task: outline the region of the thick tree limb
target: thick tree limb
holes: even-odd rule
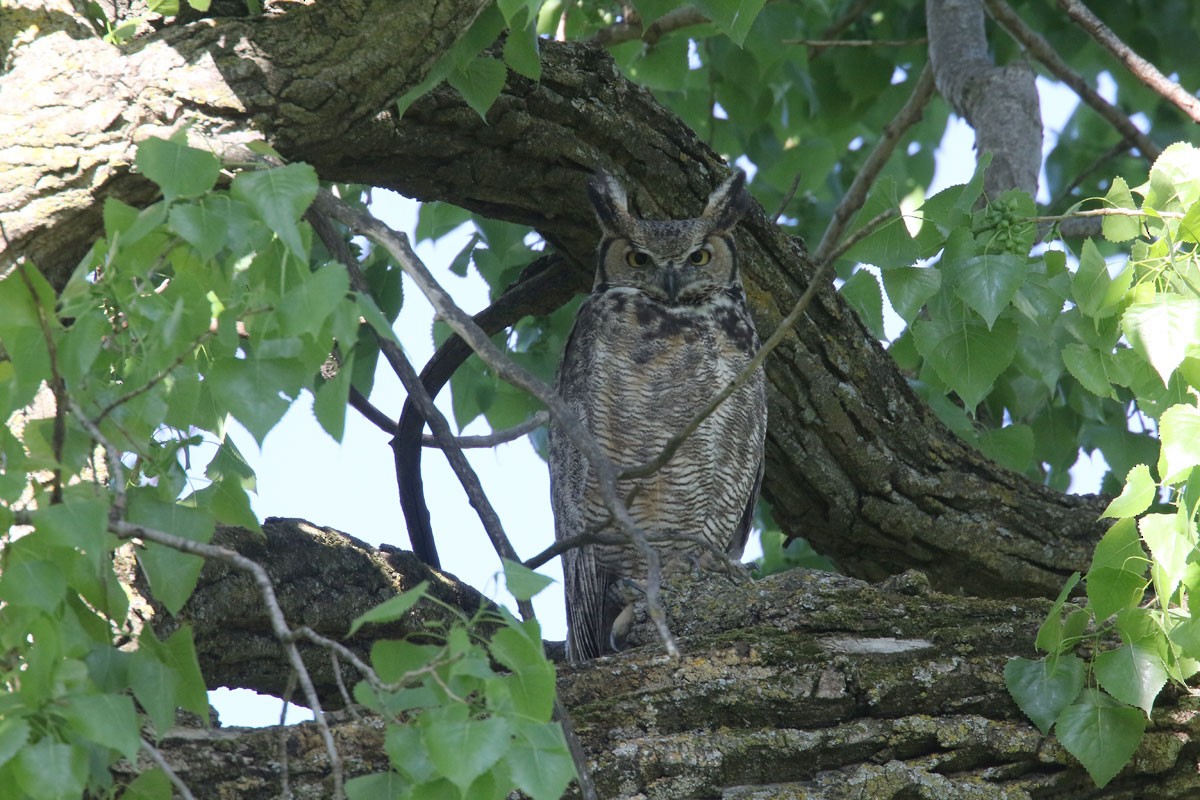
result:
[[[986,0],[989,13],[1008,33],[1046,67],[1053,76],[1067,85],[1090,107],[1117,130],[1124,138],[1135,145],[1146,160],[1152,163],[1162,150],[1136,127],[1128,117],[1102,97],[1074,70],[1062,60],[1052,46],[1038,33],[1028,27],[1005,0]]]
[[[824,573],[796,571],[755,583],[684,579],[667,583],[663,601],[686,654],[681,660],[666,659],[657,644],[560,670],[559,690],[576,723],[602,797],[698,798],[911,798],[1010,800],[1014,798],[1183,798],[1193,796],[1200,745],[1200,699],[1172,691],[1161,697],[1146,738],[1131,764],[1105,790],[1096,790],[1081,768],[1057,743],[1042,736],[1014,706],[1003,685],[1002,666],[1013,656],[1034,657],[1029,644],[1050,603],[1038,599],[1018,602],[955,597],[931,592],[923,576],[910,572],[877,586]],[[168,735],[160,745],[165,757],[199,797],[277,797],[276,730],[185,730]],[[350,776],[386,769],[380,721],[368,716],[356,721],[335,712],[332,726]],[[311,724],[286,729],[291,786],[297,796],[317,796],[328,779],[328,765]],[[639,644],[657,639],[654,628],[643,621],[630,634]]]
[[[1037,92],[1032,71],[1023,62],[1000,68],[994,65],[989,54],[985,32],[982,0],[926,0],[926,14],[929,36],[929,53],[939,92],[975,130],[977,151],[993,153],[993,160],[985,177],[985,191],[993,198],[1006,189],[1017,188],[1036,195],[1041,158],[1042,131]]]

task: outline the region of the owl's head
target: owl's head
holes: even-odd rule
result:
[[[750,198],[745,188],[745,174],[738,168],[710,194],[705,209],[698,218],[666,221],[645,220],[631,214],[625,190],[616,179],[604,172],[597,173],[589,183],[588,193],[603,232],[599,248],[596,285],[633,287],[666,305],[694,305],[702,303],[729,286],[740,286],[735,246],[729,232],[750,207]]]

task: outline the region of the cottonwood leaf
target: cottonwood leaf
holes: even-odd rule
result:
[[[1023,712],[1031,719],[1043,734],[1047,734],[1062,711],[1076,699],[1084,685],[1086,664],[1076,656],[1067,654],[1034,660],[1019,658],[1010,659],[1004,669],[1005,682],[1009,692]]]
[[[297,163],[266,170],[243,172],[235,177],[230,188],[231,194],[251,208],[295,255],[303,261],[307,261],[309,251],[300,234],[299,220],[316,196],[318,180],[314,169],[306,164]]]
[[[1152,569],[1156,592],[1160,598],[1165,601],[1172,596],[1186,572],[1188,559],[1194,549],[1193,538],[1188,517],[1173,513],[1169,514],[1148,514],[1137,521],[1141,537],[1148,547],[1153,558]]]
[[[881,271],[881,275],[889,300],[897,314],[906,322],[911,324],[925,305],[939,290],[942,284],[942,275],[938,269],[911,267],[898,267]]]
[[[1017,325],[1008,318],[998,319],[990,330],[984,323],[967,318],[957,320],[939,319],[916,321],[913,326],[913,333],[917,349],[945,384],[959,395],[968,410],[974,409],[992,389],[996,378],[1012,363],[1016,347]]]
[[[518,730],[508,761],[514,783],[534,800],[556,800],[561,797],[570,781],[576,777],[576,770],[560,726],[554,722],[521,725]]]
[[[1148,509],[1157,494],[1157,487],[1147,464],[1138,464],[1129,471],[1121,494],[1109,503],[1100,518],[1135,517]]]
[[[383,602],[359,616],[353,621],[347,635],[352,636],[366,623],[384,623],[394,621],[405,616],[413,606],[425,596],[429,581],[423,581],[416,586],[398,595]]]
[[[1164,411],[1159,420],[1159,433],[1161,444],[1158,471],[1164,484],[1170,485],[1179,483],[1186,480],[1192,468],[1200,464],[1200,409],[1188,404],[1177,404]]]
[[[1090,692],[1087,701],[1066,707],[1056,722],[1057,737],[1061,744],[1081,762],[1098,787],[1103,787],[1128,763],[1141,740],[1145,729],[1145,719],[1137,709],[1113,704],[1097,692]]]
[[[1135,238],[1141,233],[1141,225],[1139,217],[1122,215],[1107,215],[1102,218],[1102,232],[1105,238],[1112,242],[1124,242]],[[1105,197],[1106,201],[1114,208],[1118,209],[1133,210],[1137,208],[1127,183],[1122,177],[1118,176],[1113,178],[1110,188]]]
[[[1142,709],[1148,717],[1159,692],[1166,682],[1168,675],[1162,660],[1156,652],[1139,644],[1127,644],[1116,649],[1098,653],[1093,660],[1093,669],[1100,686],[1117,700]]]
[[[189,147],[184,143],[170,139],[150,138],[143,141],[138,147],[135,162],[141,172],[160,187],[166,200],[170,201],[180,197],[193,197],[201,195],[212,189],[220,173],[221,163],[216,157],[207,152]]]
[[[1125,311],[1121,320],[1124,332],[1136,352],[1148,361],[1159,375],[1165,385],[1186,356],[1188,348],[1200,344],[1200,299],[1191,298],[1172,293],[1163,293],[1155,296],[1152,302],[1131,304]]]
[[[955,276],[955,292],[967,305],[979,313],[991,329],[999,315],[1010,303],[1024,280],[1027,269],[1027,258],[1009,253],[996,254],[982,253],[954,266]]]

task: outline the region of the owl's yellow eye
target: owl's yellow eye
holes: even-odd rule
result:
[[[636,250],[630,250],[626,255],[626,260],[629,265],[636,268],[643,268],[649,265],[651,259],[647,253]]]
[[[698,266],[703,266],[709,263],[711,259],[711,253],[709,250],[701,248],[692,252],[688,255],[688,261],[691,265]]]

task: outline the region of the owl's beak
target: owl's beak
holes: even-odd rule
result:
[[[669,267],[662,272],[662,287],[670,303],[675,303],[677,299],[679,290],[681,285],[680,276],[677,270]]]

